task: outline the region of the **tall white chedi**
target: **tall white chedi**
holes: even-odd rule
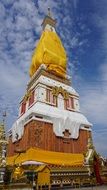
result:
[[[19,117],[13,125],[10,131],[12,135],[12,140],[13,142],[17,141],[22,138],[24,132],[24,128],[25,124],[29,122],[31,119],[38,120],[46,121],[53,124],[53,129],[56,136],[62,137],[65,130],[69,130],[70,135],[69,138],[73,139],[77,139],[79,136],[79,129],[84,130],[91,131],[91,127],[92,125],[82,113],[81,114],[79,103],[79,95],[71,85],[70,78],[67,74],[66,71],[67,58],[66,53],[60,39],[57,34],[55,28],[56,21],[52,18],[49,11],[42,24],[43,30],[40,40],[33,54],[32,58],[32,62],[30,68],[30,74],[31,78],[27,86],[27,89],[25,95],[20,103],[19,112]]]

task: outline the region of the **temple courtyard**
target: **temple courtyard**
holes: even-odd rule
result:
[[[87,187],[73,188],[65,188],[67,189],[63,188],[53,188],[50,190],[77,190],[75,189],[80,190],[107,190],[107,185],[103,185],[105,186],[101,186]],[[11,190],[17,190],[15,189],[20,190],[21,189],[26,190],[30,190],[33,189],[31,190],[35,189],[34,190],[36,189],[31,187],[29,188],[22,188],[24,187],[20,188],[14,188],[16,189],[9,187],[4,186],[6,187],[4,187],[0,186],[0,190],[6,189],[5,190],[9,189],[9,190],[13,189]],[[44,190],[46,190],[45,188]],[[48,190],[48,189],[47,188],[47,190]]]
[[[70,189],[72,190],[78,189],[81,190],[107,190],[107,185],[105,186],[100,186],[88,187],[76,188],[72,188],[74,189],[70,188],[69,189],[70,190]],[[67,189],[66,188],[66,190],[67,190]]]

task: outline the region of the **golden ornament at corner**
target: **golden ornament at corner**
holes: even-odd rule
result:
[[[66,66],[67,60],[66,53],[60,39],[56,33],[57,32],[46,30],[42,33],[39,43],[34,51],[32,58],[32,61],[29,72],[30,73],[30,77],[32,77],[37,70],[41,64],[45,64],[47,66],[47,70],[54,74],[55,74],[61,77],[65,78],[66,74]]]
[[[4,167],[6,165],[6,159],[5,156],[3,155],[3,150],[5,150],[8,143],[6,139],[6,134],[5,134],[5,126],[4,123],[0,123],[0,167]],[[5,149],[4,149],[5,148]]]
[[[16,181],[18,179],[23,175],[24,171],[21,167],[22,166],[17,166],[15,169],[15,170],[13,174],[13,177]]]
[[[32,93],[32,91],[28,91],[25,95],[23,99],[24,102],[25,100],[25,102],[31,97]]]
[[[59,92],[60,93],[63,95],[64,99],[69,99],[69,93],[64,89],[60,86],[60,87],[55,86],[55,87],[52,88],[52,93],[54,96],[58,96]]]

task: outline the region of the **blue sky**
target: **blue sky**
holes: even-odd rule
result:
[[[33,50],[36,45],[42,30],[41,25],[43,19],[47,12],[47,7],[51,8],[53,17],[57,20],[57,32],[62,40],[68,56],[68,67],[67,69],[70,76],[72,76],[72,81],[73,87],[77,90],[80,95],[81,110],[87,117],[92,124],[93,122],[93,139],[97,151],[104,156],[107,156],[107,113],[106,115],[107,109],[107,0],[55,0],[24,0],[0,0],[0,109],[1,121],[3,111],[7,109],[7,129],[9,129],[16,118],[18,114],[18,105],[21,98],[25,94],[26,85],[29,80],[28,69],[31,62],[31,57]]]

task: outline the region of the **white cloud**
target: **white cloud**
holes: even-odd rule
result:
[[[79,40],[75,35],[71,40],[71,47],[73,48],[78,46],[79,42],[77,41]]]
[[[0,4],[0,20],[2,20],[5,16],[5,9],[3,5],[4,4]]]
[[[97,124],[106,125],[107,121],[106,113],[107,105],[107,90],[105,94],[105,91],[104,86],[100,87],[103,89],[99,89],[99,87],[98,85],[96,89],[96,85],[94,88],[94,85],[89,86],[88,84],[83,84],[83,89],[84,89],[83,93],[80,94],[82,94],[81,101],[82,108],[85,114],[90,117],[90,118],[93,122],[95,125],[95,123]],[[91,89],[88,89],[89,88]]]

